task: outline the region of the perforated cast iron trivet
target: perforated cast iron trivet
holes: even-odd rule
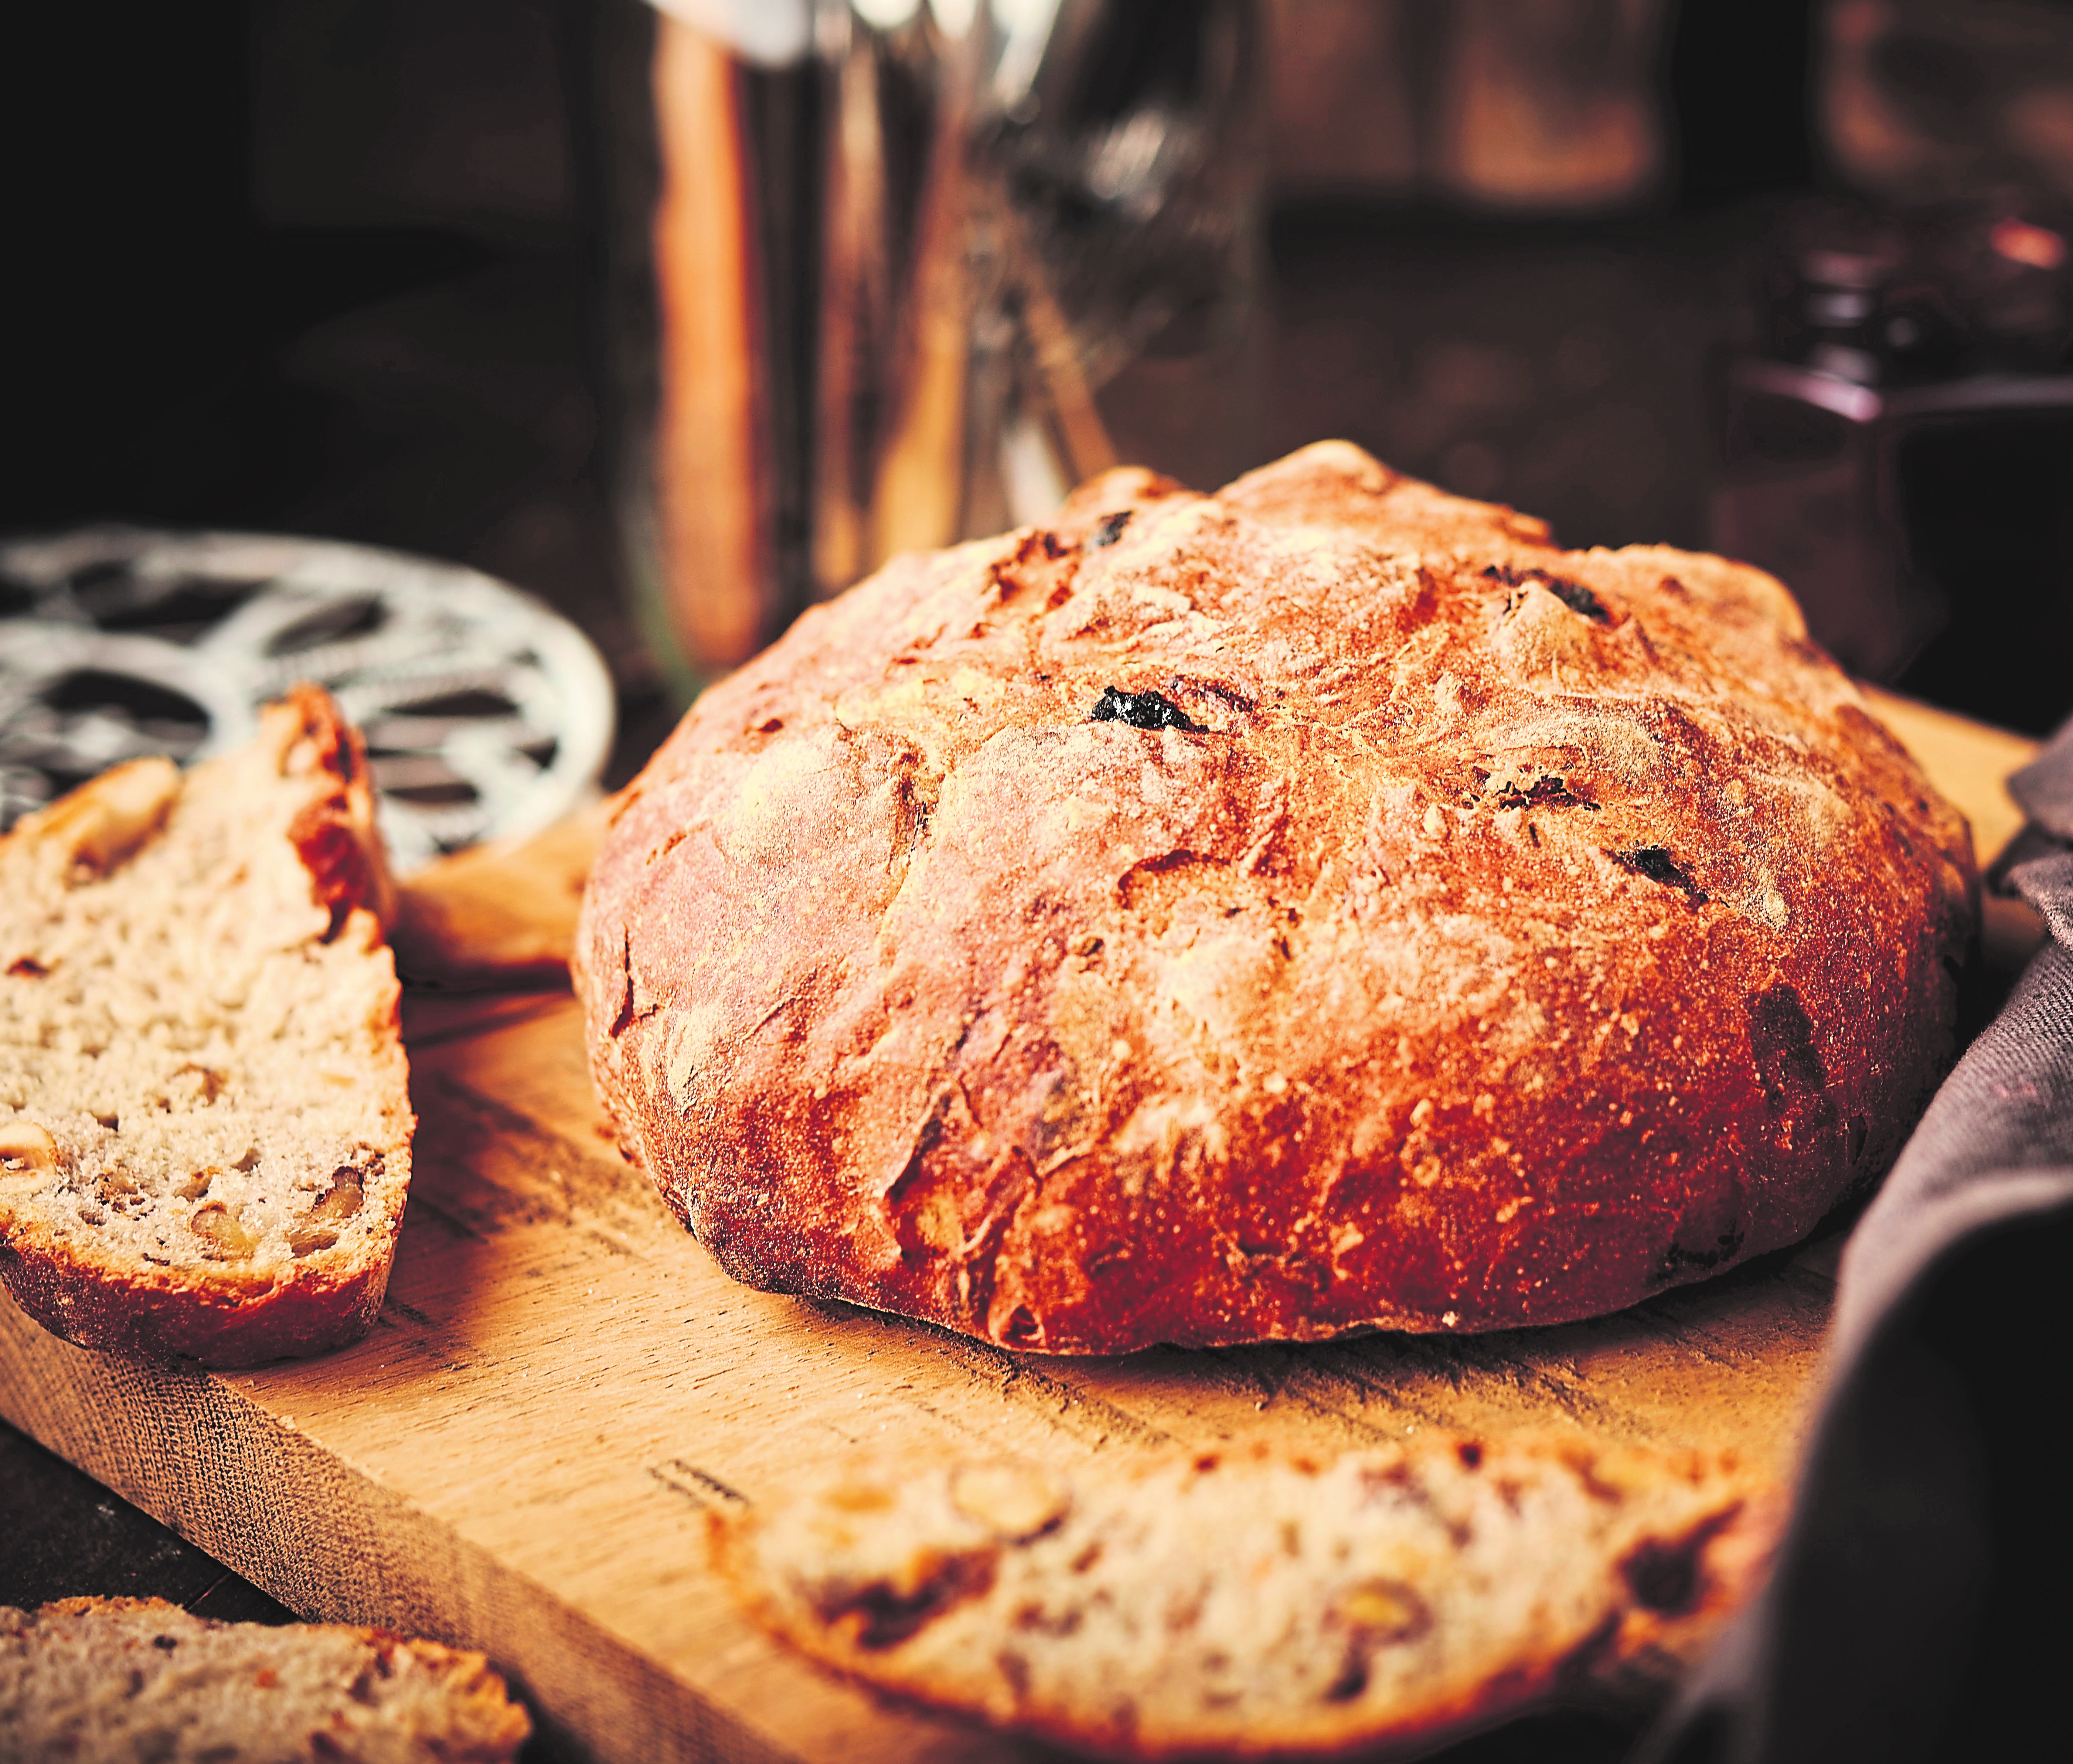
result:
[[[158,532],[109,526],[0,543],[0,827],[116,762],[146,753],[166,752],[183,764],[237,745],[253,731],[258,707],[302,678],[324,683],[365,735],[380,797],[382,829],[399,874],[467,844],[537,831],[571,809],[599,778],[612,737],[613,690],[600,657],[576,628],[519,591],[471,569],[371,547],[287,537]]]

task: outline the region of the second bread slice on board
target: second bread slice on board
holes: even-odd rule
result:
[[[229,1624],[200,1618],[162,1600],[70,1598],[29,1613],[0,1605],[0,1758],[76,1761],[76,1764],[278,1764],[330,1759],[339,1764],[510,1764],[530,1732],[530,1720],[482,1655],[376,1630],[335,1625]]]
[[[1372,1746],[1375,1756],[1406,1756],[1546,1701],[1587,1679],[1613,1684],[1684,1654],[1753,1591],[1778,1517],[1766,1483],[1725,1459],[1560,1438],[1497,1442],[1432,1435],[1411,1448],[1354,1452],[1329,1461],[1255,1449],[1159,1457],[1119,1466],[1098,1461],[1069,1473],[1000,1459],[865,1461],[712,1516],[719,1562],[760,1619],[793,1645],[879,1688],[1119,1758],[1286,1755]]]

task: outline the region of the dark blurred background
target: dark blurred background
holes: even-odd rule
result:
[[[644,29],[637,0],[200,1],[178,9],[14,9],[3,27],[10,236],[0,533],[43,530],[93,518],[293,530],[380,542],[470,563],[542,595],[581,623],[606,653],[628,712],[616,770],[623,774],[668,723],[672,694],[631,616],[600,461],[609,316],[599,138],[644,97],[600,84],[601,47]],[[1902,204],[1968,196],[2038,207],[2073,181],[2073,11],[2057,0],[1276,0],[1264,7],[1274,120],[1269,220],[1271,366],[1254,457],[1343,435],[1403,469],[1548,517],[1568,545],[1721,539],[1721,358],[1765,346],[1766,253],[1794,206],[1823,192]],[[2044,727],[2063,710],[2050,683],[2013,701],[1989,662],[1925,670],[1916,650],[1870,670],[2001,720]],[[2028,571],[2038,618],[2067,598],[2063,533],[1996,567]],[[2040,468],[2043,494],[2073,491],[2057,457]]]

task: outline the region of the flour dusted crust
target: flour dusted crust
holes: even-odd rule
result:
[[[1204,497],[1133,471],[1084,486],[1052,525],[892,563],[707,694],[620,799],[585,902],[576,954],[596,1078],[628,1146],[686,1222],[739,1279],[919,1316],[1020,1349],[1065,1353],[1329,1336],[1358,1328],[1486,1330],[1605,1313],[1791,1242],[1889,1164],[1948,1057],[1958,961],[1977,892],[1965,826],[1817,649],[1785,590],[1754,569],[1658,546],[1563,553],[1535,521],[1400,477],[1345,443],[1321,443]]]
[[[1361,1746],[1362,1756],[1403,1756],[1610,1678],[1631,1699],[1638,1659],[1666,1677],[1753,1591],[1773,1545],[1779,1507],[1766,1486],[1724,1459],[1550,1439],[1493,1442],[1436,1434],[1406,1449],[1357,1452],[1327,1461],[1256,1449],[1094,1462],[1071,1472],[993,1458],[867,1461],[712,1515],[717,1559],[755,1614],[788,1642],[880,1688],[1118,1757],[1285,1755]]]
[[[407,1192],[412,1127],[395,976],[382,925],[394,902],[373,820],[373,801],[358,740],[321,689],[303,686],[266,710],[253,740],[183,775],[163,759],[119,766],[19,824],[0,844],[0,1281],[23,1309],[52,1331],[87,1347],[231,1366],[335,1347],[366,1332],[383,1298]]]

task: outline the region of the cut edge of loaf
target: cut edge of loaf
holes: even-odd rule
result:
[[[260,837],[283,839],[307,890],[286,944],[262,954],[317,956],[324,978],[351,981],[340,1008],[361,1011],[333,1033],[344,1070],[306,1076],[368,1098],[380,1121],[350,1149],[312,1130],[303,1160],[335,1167],[303,1185],[300,1238],[232,1230],[233,1255],[198,1263],[191,1243],[170,1262],[139,1254],[134,1221],[117,1201],[93,1209],[116,1224],[106,1236],[36,1208],[39,1173],[71,1181],[95,1123],[78,1111],[58,1119],[32,1054],[17,1047],[14,1098],[0,1094],[0,1284],[39,1324],[79,1346],[152,1360],[187,1358],[224,1367],[323,1351],[365,1333],[384,1297],[408,1189],[412,1115],[398,1023],[399,990],[383,930],[398,905],[381,843],[364,748],[327,692],[304,683],[263,710],[253,741],[185,774],[155,757],[119,765],[23,821],[0,843],[0,865],[49,910],[0,913],[10,948],[0,952],[1,985],[40,986],[63,966],[29,947],[56,922],[72,892],[113,884],[158,843],[186,836],[180,806],[216,797],[237,808],[278,785],[274,818]],[[92,1150],[103,1168],[159,1184],[145,1198],[171,1212],[176,1171],[126,1167],[118,1119]],[[282,1135],[302,1131],[300,1095],[241,1099],[251,1121],[287,1119]],[[228,873],[212,879],[229,900],[264,857],[241,848]],[[109,1040],[109,1053],[138,1053],[143,1045],[134,1035]],[[204,1002],[192,1013],[227,1020],[238,1008]],[[249,934],[269,934],[258,901]],[[182,901],[178,917],[199,916],[204,903]],[[175,1127],[180,1113],[161,1102]]]

